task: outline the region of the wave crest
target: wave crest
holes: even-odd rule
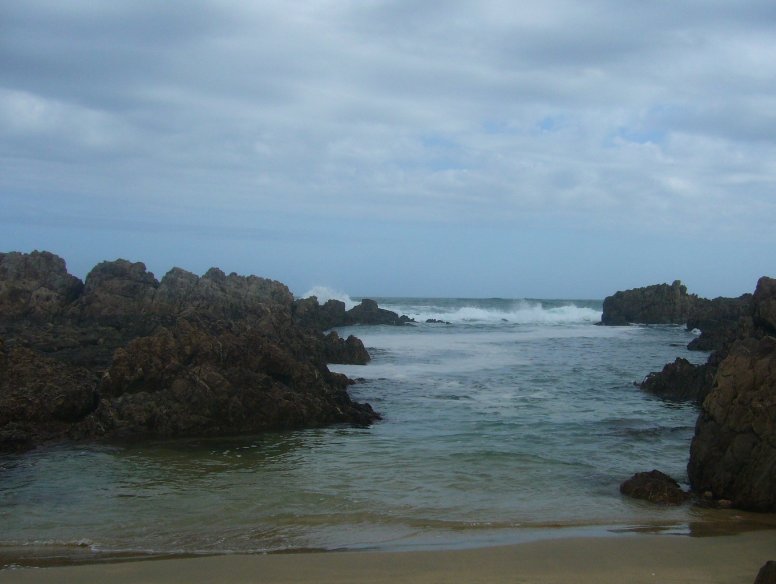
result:
[[[452,307],[448,309],[430,306],[418,307],[405,306],[399,307],[386,307],[393,310],[400,308],[401,312],[421,322],[431,319],[441,320],[456,323],[486,323],[507,322],[517,324],[580,324],[600,322],[602,311],[593,308],[578,306],[572,303],[553,307],[546,307],[540,302],[521,301],[508,308],[504,308],[469,306]]]

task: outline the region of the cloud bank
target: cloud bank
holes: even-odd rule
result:
[[[8,0],[0,8],[0,190],[4,248],[55,245],[93,263],[95,250],[205,268],[208,261],[244,272],[270,273],[302,289],[321,282],[355,293],[544,294],[600,293],[661,278],[682,277],[705,293],[740,293],[754,286],[754,277],[773,270],[764,249],[773,245],[776,214],[776,5],[766,1],[649,3],[631,1],[441,2],[318,0],[295,2],[188,1],[163,3],[119,0],[109,3]],[[729,291],[730,276],[712,276],[708,254],[742,280]]]

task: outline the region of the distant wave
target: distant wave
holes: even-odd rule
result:
[[[445,308],[430,306],[384,306],[407,315],[418,321],[423,322],[429,319],[434,319],[457,323],[489,323],[506,322],[518,324],[555,324],[596,323],[601,321],[601,311],[596,309],[578,306],[573,304],[551,307],[546,307],[539,302],[518,301],[513,306],[506,308],[468,306],[450,307]]]
[[[307,298],[313,296],[317,297],[319,304],[323,304],[327,301],[331,299],[339,300],[345,303],[346,311],[356,306],[357,304],[350,296],[342,292],[323,286],[315,286],[300,297]]]

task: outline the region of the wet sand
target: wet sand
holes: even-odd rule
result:
[[[182,559],[154,560],[46,568],[26,568],[0,571],[0,583],[73,583],[110,582],[114,584],[133,583],[223,583],[310,584],[347,583],[394,584],[398,582],[422,584],[451,583],[613,583],[657,583],[752,584],[761,566],[769,559],[776,559],[776,531],[767,530],[734,535],[711,537],[694,537],[663,535],[636,535],[596,538],[554,539],[508,546],[464,550],[408,552],[343,552],[265,555],[237,555]]]

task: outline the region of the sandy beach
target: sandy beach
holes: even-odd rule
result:
[[[0,583],[85,583],[89,582],[191,584],[218,583],[237,584],[258,582],[267,584],[388,583],[562,583],[658,583],[752,584],[760,567],[768,560],[776,558],[776,532],[770,530],[727,536],[693,538],[681,536],[651,535],[546,540],[516,545],[466,550],[419,552],[346,552],[242,556],[221,556],[190,559],[155,560],[49,568],[26,568],[0,572]]]

